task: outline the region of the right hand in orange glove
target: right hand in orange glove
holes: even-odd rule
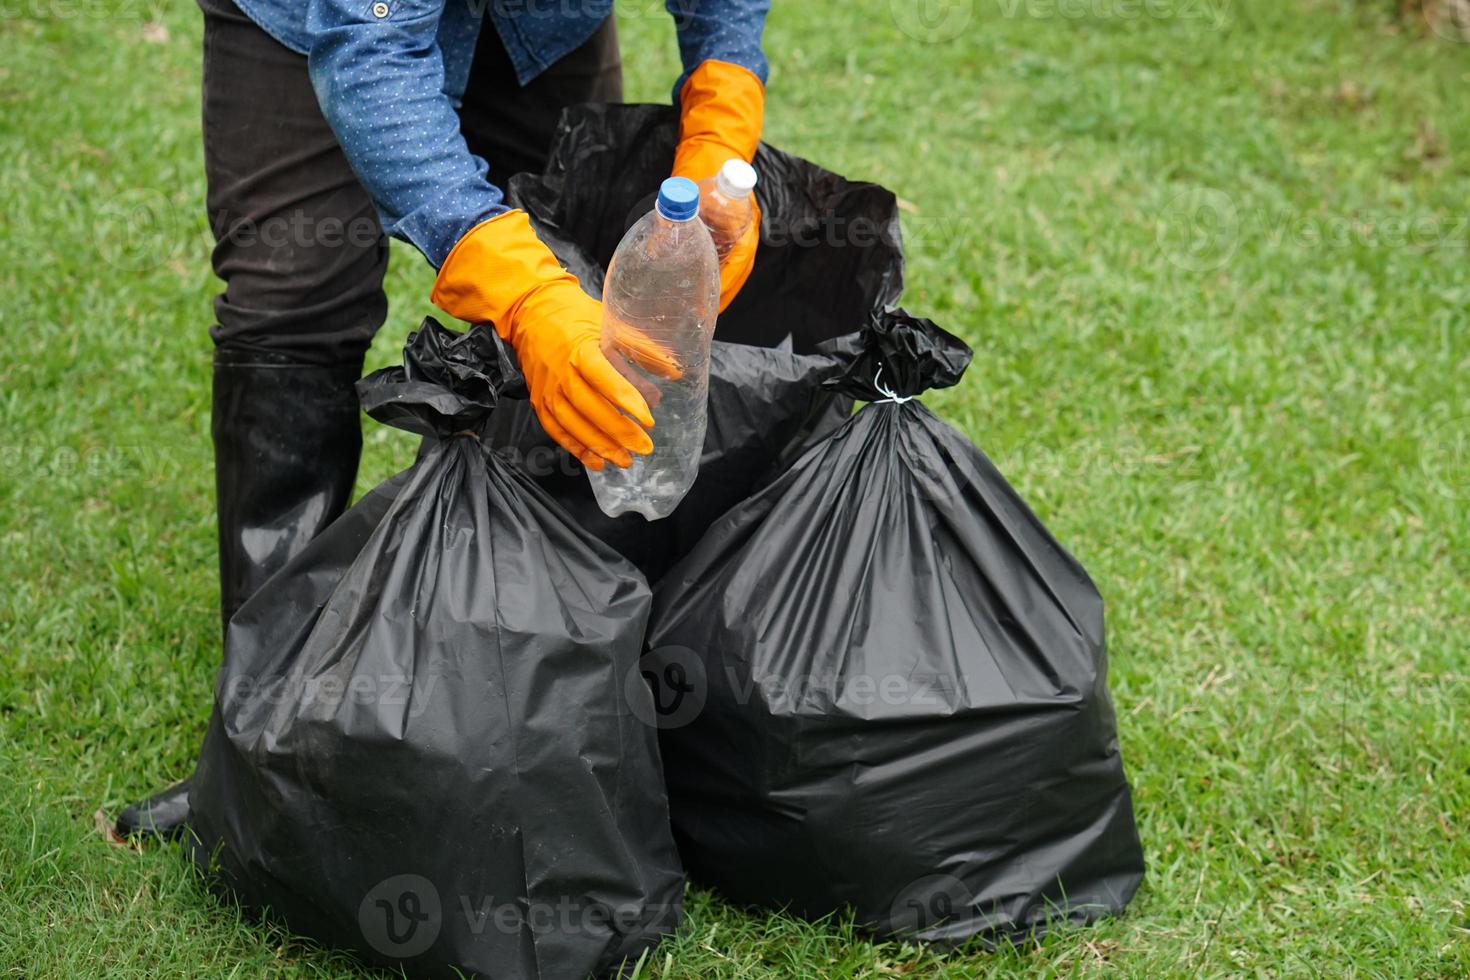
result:
[[[648,454],[654,446],[646,430],[655,424],[644,396],[611,364],[600,348],[602,304],[588,295],[536,235],[525,212],[516,209],[479,224],[461,238],[440,269],[430,300],[449,314],[470,323],[489,322],[516,351],[534,409],[548,435],[593,470],[601,470],[606,461],[625,468],[631,464],[631,453]]]
[[[748,163],[754,159],[763,129],[765,94],[763,82],[747,68],[716,60],[705,60],[691,73],[680,91],[680,132],[672,173],[698,182],[714,176],[728,160],[739,159]],[[721,313],[744,286],[752,271],[758,246],[761,216],[757,205],[754,222],[721,263]]]

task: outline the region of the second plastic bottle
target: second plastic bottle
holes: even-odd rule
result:
[[[602,350],[617,369],[644,395],[654,419],[652,454],[635,457],[627,469],[610,465],[588,475],[599,506],[610,517],[633,511],[652,521],[670,515],[694,483],[704,445],[708,391],[709,350],[718,311],[720,291],[719,263],[712,237],[699,217],[699,190],[692,181],[673,177],[662,184],[655,209],[638,221],[621,240],[608,269],[603,294]]]
[[[723,262],[749,229],[755,218],[753,191],[758,179],[756,170],[742,159],[732,159],[725,164],[717,175],[700,183],[700,215],[715,243],[718,258]]]

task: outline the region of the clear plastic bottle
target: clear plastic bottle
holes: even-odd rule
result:
[[[616,250],[604,282],[602,350],[617,369],[645,396],[654,419],[652,454],[635,456],[627,469],[609,465],[588,475],[599,506],[609,517],[635,511],[651,521],[670,515],[694,483],[703,449],[707,416],[709,353],[720,297],[719,263],[711,235],[698,218],[699,189],[691,180],[675,177],[662,183],[656,207],[629,230]]]
[[[743,160],[736,158],[728,161],[716,175],[700,183],[700,216],[714,240],[718,258],[723,262],[754,220],[753,191],[757,182],[757,174],[753,167]]]

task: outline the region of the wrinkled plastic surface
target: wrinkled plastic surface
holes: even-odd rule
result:
[[[757,488],[798,446],[840,424],[851,411],[851,398],[819,386],[841,367],[833,352],[855,345],[855,332],[898,300],[903,284],[903,262],[896,197],[876,184],[849,180],[763,144],[754,162],[760,178],[755,194],[764,214],[761,243],[752,276],[735,301],[719,317],[711,353],[709,419],[697,481],[670,518],[651,524],[634,514],[608,519],[597,507],[580,464],[547,438],[528,406],[514,402],[493,415],[485,442],[519,463],[584,527],[636,563],[652,582],[694,543],[718,515]],[[605,268],[625,231],[651,207],[659,182],[669,174],[678,132],[677,112],[666,105],[575,106],[564,112],[545,173],[513,176],[508,187],[509,204],[526,209],[541,237],[588,289],[600,296]]]
[[[763,215],[761,241],[751,277],[717,323],[716,339],[772,348],[788,340],[795,353],[814,353],[822,342],[861,328],[875,312],[894,307],[903,291],[903,258],[897,201],[892,192],[876,184],[850,180],[762,143],[753,162],[759,178],[755,193]],[[564,111],[544,174],[519,174],[509,180],[508,204],[526,209],[539,235],[586,287],[600,297],[604,271],[625,231],[651,207],[659,184],[669,173],[677,140],[678,118],[673,107],[652,105],[582,105]]]
[[[215,705],[192,790],[194,851],[246,905],[269,909],[297,931],[420,976],[451,976],[453,969],[494,978],[583,978],[637,955],[679,922],[683,877],[672,841],[653,728],[636,718],[642,686],[623,683],[638,664],[650,597],[641,574],[574,524],[531,480],[482,449],[475,436],[518,381],[488,326],[460,336],[428,320],[409,341],[404,367],[377,372],[359,384],[364,408],[376,418],[428,437],[416,465],[367,495],[247,602],[230,623]]]
[[[1083,569],[1062,549],[981,452],[917,401],[870,404],[806,452],[767,487],[720,518],[694,550],[665,576],[656,592],[647,669],[653,680],[676,837],[691,877],[743,902],[819,916],[851,905],[860,923],[881,933],[941,942],[1039,932],[1058,920],[1087,921],[1125,906],[1140,882],[1143,865],[1106,682],[1102,600]],[[903,398],[957,382],[971,357],[967,347],[932,324],[897,313],[875,325],[847,371],[828,386],[862,398]]]
[[[822,382],[840,371],[841,361],[833,355],[796,355],[783,351],[716,342],[712,346],[705,446],[694,485],[671,517],[651,523],[635,513],[610,518],[599,509],[581,464],[549,439],[532,412],[519,410],[519,402],[495,413],[484,442],[507,461],[523,469],[570,514],[574,521],[634,563],[653,582],[696,543],[717,516],[750,494],[766,475],[804,442],[837,427],[850,412],[851,399],[822,387]]]

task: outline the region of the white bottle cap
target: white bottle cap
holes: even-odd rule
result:
[[[758,179],[755,169],[748,163],[737,158],[727,161],[717,175],[717,188],[722,194],[738,200],[746,198],[756,186]]]

